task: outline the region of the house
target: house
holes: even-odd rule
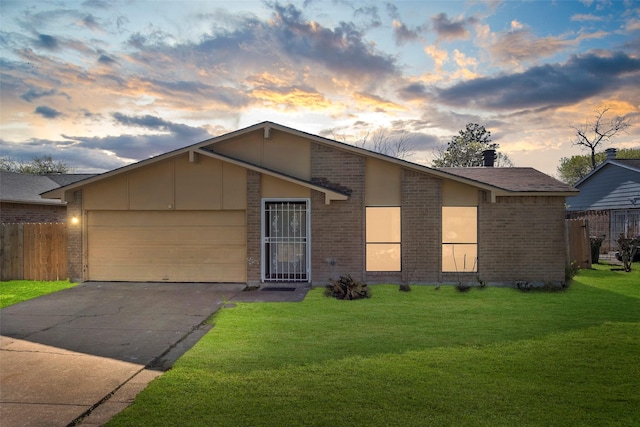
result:
[[[59,200],[44,199],[39,196],[42,193],[94,175],[70,174],[57,174],[37,175],[0,171],[0,223],[67,222],[66,204]]]
[[[604,253],[617,250],[617,240],[621,233],[629,237],[640,235],[640,159],[616,159],[616,148],[606,149],[607,159],[574,185],[580,190],[580,194],[567,199],[567,217],[574,219],[587,219],[589,223],[589,233],[594,236],[606,236],[600,250]]]
[[[43,197],[67,201],[69,217],[80,221],[69,228],[70,274],[73,280],[114,281],[237,282],[258,285],[268,282],[310,282],[316,286],[345,273],[369,283],[432,283],[482,280],[487,283],[542,282],[564,282],[565,273],[565,199],[578,191],[531,168],[496,168],[434,169],[272,123],[265,122],[43,193]]]

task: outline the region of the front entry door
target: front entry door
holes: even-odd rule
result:
[[[264,281],[291,282],[309,282],[309,250],[308,239],[310,222],[308,205],[308,201],[264,201],[263,228],[263,248],[262,265]]]

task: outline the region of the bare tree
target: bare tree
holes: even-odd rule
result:
[[[573,145],[583,146],[589,149],[591,153],[591,164],[592,170],[596,168],[597,163],[596,154],[596,149],[601,143],[608,142],[616,135],[624,131],[631,126],[629,119],[622,116],[617,116],[613,118],[608,122],[605,121],[604,117],[611,107],[606,106],[595,110],[595,115],[593,121],[586,120],[581,127],[571,126],[576,132],[576,138],[573,143]]]
[[[380,128],[372,132],[368,130],[362,139],[353,143],[354,146],[383,154],[389,156],[401,159],[405,159],[414,154],[413,146],[411,142],[411,136],[409,132],[405,130],[397,131],[390,131],[384,128]],[[342,141],[346,143],[346,139],[343,135]],[[334,133],[333,139],[338,139]]]

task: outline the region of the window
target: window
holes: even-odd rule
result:
[[[442,272],[477,272],[477,207],[442,207]]]
[[[401,271],[401,222],[400,207],[366,207],[366,271]]]

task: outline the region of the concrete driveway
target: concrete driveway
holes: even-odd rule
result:
[[[88,282],[76,287],[4,308],[0,312],[0,417],[3,426],[66,426],[82,419],[81,425],[101,425],[132,402],[135,395],[193,345],[211,326],[202,324],[208,317],[243,290],[244,285],[236,284],[115,283]]]

